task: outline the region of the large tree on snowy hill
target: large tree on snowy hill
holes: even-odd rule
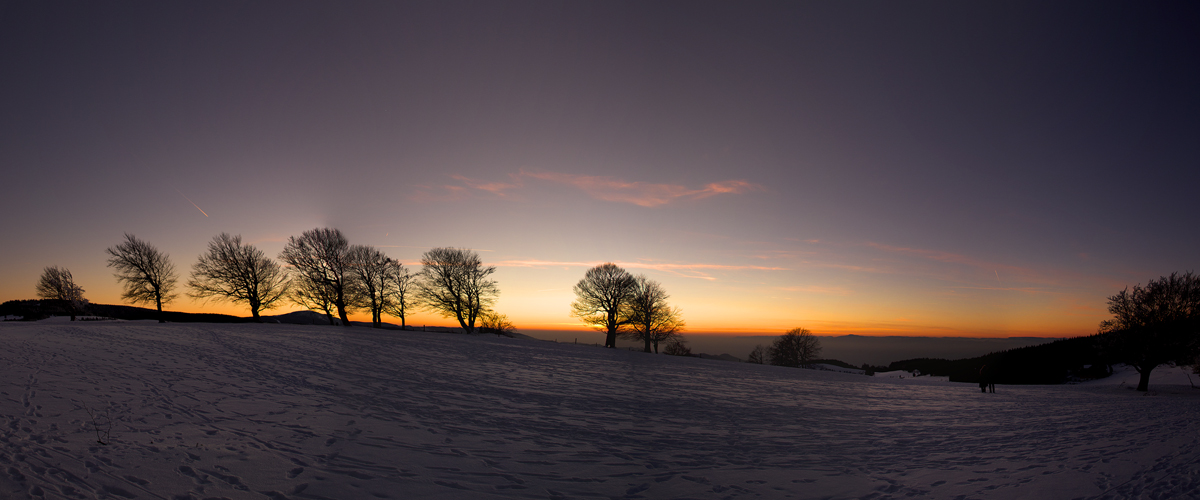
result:
[[[624,269],[612,263],[604,263],[588,270],[583,278],[573,288],[577,298],[571,305],[571,314],[590,326],[606,332],[605,347],[615,348],[618,331],[630,320],[625,312],[636,291],[637,280]]]
[[[435,248],[424,253],[421,261],[423,266],[417,283],[418,295],[426,308],[447,318],[454,317],[466,333],[474,333],[476,320],[485,312],[490,310],[499,293],[495,280],[489,278],[496,270],[495,266],[485,266],[476,252],[467,249],[449,248]]]
[[[209,243],[208,251],[200,256],[193,268],[191,278],[187,284],[191,289],[193,297],[203,299],[216,298],[249,305],[254,321],[261,321],[260,311],[274,308],[285,297],[288,290],[286,274],[279,264],[267,257],[265,253],[252,245],[243,244],[240,236],[233,236],[222,232]]]
[[[1200,347],[1200,276],[1188,272],[1183,274],[1174,273],[1149,282],[1143,287],[1139,285],[1124,290],[1109,298],[1109,311],[1115,318],[1101,322],[1100,329],[1109,355],[1113,361],[1126,363],[1136,368],[1140,375],[1137,391],[1147,391],[1151,371],[1159,365],[1171,363],[1186,364],[1193,362]]]
[[[173,292],[177,279],[174,266],[170,261],[168,255],[160,251],[152,245],[126,232],[125,241],[106,250],[110,257],[107,265],[116,269],[114,275],[124,286],[123,298],[134,303],[156,304],[157,312],[162,313],[162,306],[177,297]],[[166,322],[160,315],[159,322]]]
[[[300,289],[315,292],[310,296],[305,296],[305,300],[319,297],[332,303],[338,314],[343,326],[351,326],[348,316],[348,311],[357,305],[353,281],[355,277],[351,269],[350,246],[345,236],[338,229],[320,228],[306,231],[299,237],[290,237],[279,258],[291,266],[292,280]]]

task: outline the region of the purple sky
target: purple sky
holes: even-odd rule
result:
[[[1200,196],[1200,7],[1196,3],[1068,2],[1053,3],[797,2],[436,2],[423,3],[167,2],[17,2],[0,7],[0,164],[3,168],[0,300],[29,298],[43,266],[68,266],[93,302],[121,301],[103,253],[128,231],[170,253],[183,277],[214,234],[230,231],[276,256],[287,236],[328,225],[411,264],[430,246],[469,247],[500,268],[500,310],[524,328],[570,328],[570,289],[590,264],[614,260],[664,283],[694,331],[771,331],[804,325],[819,333],[967,335],[1074,335],[1092,333],[1105,313],[1105,298],[1127,285],[1198,267]],[[247,314],[241,308],[180,298],[173,309]]]

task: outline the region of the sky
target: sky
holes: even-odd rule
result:
[[[1106,298],[1126,287],[1200,265],[1200,196],[1200,6],[1191,2],[423,2],[6,2],[0,6],[0,301],[33,298],[35,281],[46,266],[67,267],[93,303],[122,303],[104,251],[132,233],[170,255],[183,282],[210,239],[226,231],[277,257],[288,237],[330,226],[417,269],[422,253],[433,247],[469,247],[494,267],[501,294],[495,308],[522,329],[583,329],[569,314],[573,286],[590,266],[609,261],[663,283],[693,333],[763,333],[805,327],[820,335],[1071,336],[1091,334],[1107,315]],[[248,315],[246,307],[191,299],[182,287],[170,310]],[[424,312],[409,322],[448,325],[453,322]]]

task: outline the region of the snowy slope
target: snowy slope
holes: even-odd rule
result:
[[[861,375],[674,357],[529,340],[416,332],[379,332],[323,326],[168,324],[133,322],[60,323],[0,324],[0,498],[795,498],[1078,498],[1195,497],[1200,494],[1200,392],[1181,385],[1150,398],[1112,384],[1041,387],[999,386],[997,394],[980,394],[974,385],[914,379],[878,379]],[[114,423],[109,446],[98,445],[85,408],[110,408]]]

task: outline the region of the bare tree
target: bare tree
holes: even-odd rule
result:
[[[511,337],[516,333],[516,329],[506,315],[497,313],[493,311],[484,311],[480,316],[480,327],[479,329],[481,333],[492,333],[504,336]]]
[[[295,303],[311,311],[324,313],[328,320],[330,325],[335,325],[334,312],[335,312],[334,299],[336,295],[332,288],[323,282],[312,280],[293,269],[291,273],[289,299]]]
[[[776,339],[768,351],[771,365],[794,367],[807,367],[812,361],[818,358],[822,349],[818,340],[809,330],[802,328],[795,328]]]
[[[84,290],[73,281],[73,276],[67,268],[46,267],[36,286],[37,295],[42,299],[62,301],[69,310],[71,321],[75,321],[77,313],[87,301],[83,297]]]
[[[393,262],[388,271],[391,275],[388,281],[390,289],[386,290],[388,298],[386,308],[387,313],[400,319],[402,328],[406,328],[406,315],[416,304],[416,276],[399,262]]]
[[[422,255],[422,267],[417,285],[420,300],[427,308],[444,316],[456,318],[466,333],[474,333],[476,319],[493,304],[499,292],[495,281],[488,278],[495,272],[495,266],[484,266],[477,253],[466,249],[446,248],[435,248]]]
[[[666,300],[670,297],[658,282],[649,279],[642,275],[635,277],[634,293],[623,312],[627,319],[627,325],[621,334],[627,339],[645,341],[644,352],[657,352],[659,343],[674,338],[685,325],[679,309],[670,307]]]
[[[392,281],[395,275],[391,269],[398,263],[373,247],[360,245],[356,245],[349,248],[348,257],[354,278],[353,283],[355,298],[354,302],[369,310],[372,316],[372,328],[382,328],[382,313],[388,308],[390,300],[389,294],[394,288]]]
[[[337,229],[321,228],[306,231],[299,237],[290,237],[279,258],[294,269],[293,278],[298,286],[330,301],[337,312],[343,326],[351,326],[347,312],[355,306],[353,282],[355,278],[350,268],[348,240]]]
[[[192,289],[191,296],[200,299],[218,298],[249,305],[254,321],[261,322],[260,311],[274,308],[287,294],[287,277],[281,266],[252,245],[244,245],[240,236],[232,236],[222,232],[209,243],[207,253],[201,255],[193,267],[191,277],[187,284]]]
[[[1102,322],[1099,329],[1107,350],[1116,360],[1133,366],[1140,374],[1137,391],[1147,391],[1151,370],[1162,364],[1187,364],[1195,359],[1200,347],[1200,276],[1189,272],[1183,274],[1173,273],[1148,282],[1145,287],[1136,285],[1108,298],[1109,312],[1115,315],[1113,319]]]
[[[572,304],[571,314],[590,326],[607,333],[604,347],[615,348],[617,335],[621,327],[627,323],[628,319],[622,312],[633,296],[637,280],[622,268],[610,263],[604,263],[588,270],[585,275],[574,287],[576,299]]]
[[[169,261],[169,257],[148,243],[126,232],[125,241],[105,250],[110,256],[107,265],[116,269],[114,275],[124,286],[123,298],[134,303],[154,303],[160,315],[159,323],[166,322],[161,316],[163,304],[170,303],[176,296],[173,292],[177,279],[173,264]]]
[[[748,354],[747,363],[766,364],[768,361],[769,356],[767,347],[759,344]]]
[[[692,352],[686,341],[680,336],[668,340],[666,347],[662,350],[664,354],[678,356],[692,356]]]

